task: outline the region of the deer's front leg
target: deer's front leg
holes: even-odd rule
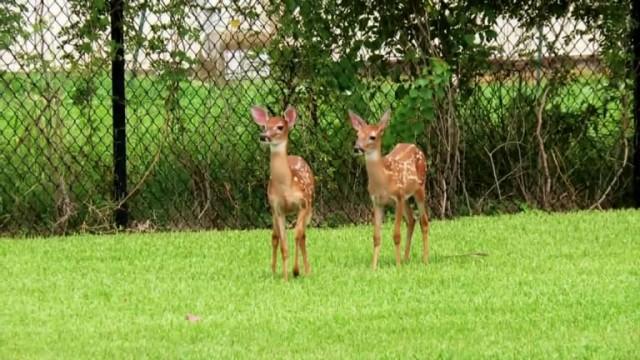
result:
[[[277,262],[277,252],[280,240],[280,238],[278,226],[277,222],[277,218],[274,213],[272,216],[272,252],[272,258],[271,265],[272,273],[275,274]]]
[[[405,208],[404,201],[401,197],[396,200],[395,216],[394,231],[393,236],[395,252],[396,261],[396,265],[399,267],[401,264],[401,252],[400,248],[401,244],[401,227],[403,216],[404,206]]]
[[[276,217],[279,235],[281,253],[282,257],[283,265],[283,276],[285,281],[289,280],[288,279],[288,246],[286,230],[285,223],[285,218],[284,214],[277,214]]]
[[[381,243],[381,227],[383,218],[384,210],[383,208],[374,204],[373,217],[374,232],[373,239],[373,252],[372,269],[376,271],[380,251]]]

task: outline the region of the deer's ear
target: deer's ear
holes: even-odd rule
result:
[[[293,106],[289,105],[286,109],[284,113],[284,117],[288,124],[288,127],[291,128],[293,127],[297,119],[297,112],[295,108]]]
[[[257,124],[261,126],[265,126],[269,118],[269,115],[267,110],[259,106],[253,106],[251,109],[251,114],[253,118],[253,119]]]
[[[350,110],[349,109],[348,114],[348,115],[350,119],[352,127],[356,130],[359,130],[365,123],[363,119],[358,115]]]
[[[379,124],[381,130],[385,129],[388,125],[391,117],[391,110],[387,110],[382,116],[380,121]]]

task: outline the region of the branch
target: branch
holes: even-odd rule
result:
[[[541,134],[543,120],[542,115],[546,102],[547,95],[550,87],[547,87],[544,92],[540,100],[538,108],[536,112],[537,122],[535,134],[538,141],[538,144],[542,167],[543,167],[544,181],[542,192],[542,203],[544,208],[548,210],[548,196],[550,192],[551,188],[551,181],[546,151],[545,150],[544,141]]]
[[[588,209],[591,210],[597,207],[597,208],[601,209],[601,204],[607,196],[611,191],[613,187],[617,182],[621,175],[627,164],[629,152],[629,148],[627,139],[625,135],[627,131],[629,122],[626,114],[623,118],[623,126],[621,132],[621,138],[623,143],[624,151],[623,163],[618,170],[607,188],[600,198]]]

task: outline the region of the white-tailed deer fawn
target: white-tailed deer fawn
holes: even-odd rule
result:
[[[263,128],[260,137],[260,142],[270,146],[270,180],[268,186],[268,198],[271,209],[273,221],[272,244],[272,270],[275,274],[277,259],[277,250],[280,245],[283,264],[284,279],[288,280],[288,247],[286,229],[286,214],[298,213],[295,228],[295,248],[293,273],[296,277],[299,273],[299,256],[301,251],[304,264],[305,275],[310,273],[310,267],[307,256],[305,228],[311,220],[314,189],[314,177],[311,169],[304,159],[298,156],[287,156],[288,134],[296,122],[297,114],[295,108],[289,106],[284,113],[284,117],[271,117],[265,109],[261,107],[255,106],[250,110],[254,121]]]
[[[357,132],[357,138],[354,148],[354,153],[365,156],[368,179],[368,189],[373,205],[373,213],[374,231],[373,242],[374,248],[372,266],[376,270],[380,251],[381,241],[381,226],[384,214],[384,206],[395,205],[395,219],[393,236],[395,248],[396,265],[401,266],[400,244],[401,240],[400,228],[404,213],[407,224],[407,237],[404,257],[407,261],[410,257],[411,241],[415,223],[413,212],[406,201],[410,197],[414,197],[418,208],[423,241],[423,262],[427,264],[429,255],[429,245],[428,240],[429,220],[425,207],[426,159],[424,154],[415,144],[397,144],[391,152],[383,157],[381,153],[381,141],[391,115],[390,111],[386,111],[377,125],[369,125],[358,115],[349,110],[349,116],[352,126]]]

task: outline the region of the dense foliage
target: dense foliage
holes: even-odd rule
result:
[[[629,184],[618,176],[627,169],[630,95],[628,43],[630,3],[626,1],[601,2],[583,1],[462,1],[287,1],[283,10],[277,1],[273,13],[283,12],[280,40],[271,50],[277,69],[288,74],[297,89],[304,89],[300,96],[311,93],[319,103],[337,104],[338,118],[347,106],[362,112],[374,119],[387,106],[392,106],[395,114],[386,141],[387,146],[400,141],[417,141],[427,148],[431,158],[432,207],[441,216],[485,210],[496,205],[502,210],[510,205],[557,208],[618,203]],[[490,61],[505,55],[496,44],[496,26],[501,20],[516,20],[523,32],[519,41],[533,38],[538,44],[538,53],[519,52],[516,56],[535,65],[541,73],[534,83],[526,80],[526,68],[515,72],[506,65]],[[598,67],[575,71],[573,61],[557,50],[577,37],[598,44]],[[556,35],[559,22],[561,32],[568,22],[587,24]],[[545,58],[560,58],[557,65],[548,69],[541,64]],[[480,77],[491,73],[493,81],[487,85]],[[394,96],[380,101],[380,93]]]
[[[269,225],[269,218],[264,191],[267,174],[266,152],[257,145],[256,128],[246,113],[250,105],[260,102],[277,114],[290,104],[298,106],[302,120],[293,132],[291,151],[307,158],[318,177],[316,223],[330,225],[369,219],[366,178],[361,161],[349,154],[354,135],[345,118],[349,108],[373,122],[388,107],[394,114],[384,142],[387,151],[397,142],[416,142],[426,150],[430,163],[429,178],[430,208],[437,217],[531,208],[559,209],[621,205],[629,189],[629,158],[631,92],[629,74],[630,1],[397,1],[367,0],[237,1],[225,6],[207,1],[181,0],[134,0],[125,2],[125,48],[129,68],[127,81],[130,187],[130,206],[134,220],[164,226],[249,227]],[[21,64],[20,72],[0,71],[0,104],[6,104],[0,131],[7,140],[1,148],[9,172],[0,176],[0,230],[13,231],[22,226],[62,232],[72,229],[107,229],[114,205],[111,197],[110,78],[109,1],[65,0],[70,15],[51,44],[51,29],[60,19],[46,15],[49,2],[39,2],[32,8],[17,0],[0,3],[0,51],[12,52]],[[193,79],[200,60],[191,47],[204,40],[204,27],[197,14],[220,14],[224,9],[250,23],[260,20],[263,6],[277,25],[276,37],[267,45],[247,52],[248,57],[269,54],[269,73],[219,84]],[[595,56],[579,57],[564,50],[576,39],[596,44]],[[501,45],[506,37],[516,51],[507,54]],[[139,70],[141,58],[148,61],[149,69]],[[50,48],[58,49],[54,58],[44,54]],[[19,44],[34,42],[30,50]]]

